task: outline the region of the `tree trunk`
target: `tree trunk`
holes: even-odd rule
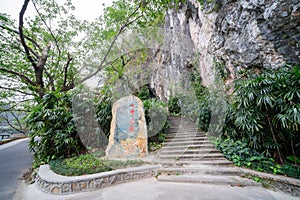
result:
[[[298,165],[297,164],[295,151],[294,150],[293,141],[292,136],[290,142],[291,140],[291,148],[293,155],[294,159],[294,163],[297,167]]]
[[[276,148],[279,158],[281,165],[284,161],[284,160],[282,156],[282,154],[280,150],[279,145],[276,138],[272,123],[271,122],[267,112],[266,111],[266,115],[268,122],[272,135],[275,145],[276,143]]]

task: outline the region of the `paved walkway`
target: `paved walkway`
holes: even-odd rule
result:
[[[217,164],[216,166],[223,166],[221,171],[217,174],[219,178],[235,175],[230,169],[232,168],[231,163],[223,158],[214,150],[210,146],[208,153],[202,146],[195,154],[195,149],[190,150],[184,146],[184,153],[180,152],[178,156],[178,145],[194,143],[199,143],[199,146],[208,143],[207,139],[202,136],[197,135],[194,127],[184,123],[180,126],[187,125],[185,132],[180,132],[180,129],[176,130],[176,137],[170,137],[164,151],[160,158],[166,166],[165,170],[168,175],[169,171],[176,172],[166,178],[175,178],[177,182],[160,182],[167,180],[162,180],[160,175],[158,179],[154,178],[149,178],[121,184],[108,187],[94,191],[65,195],[56,195],[45,193],[37,189],[36,184],[28,185],[23,182],[19,187],[13,200],[79,200],[83,199],[102,200],[203,200],[290,200],[295,200],[300,199],[283,193],[271,191],[258,186],[236,187],[230,186],[236,184],[225,184],[222,178],[221,185],[211,184],[214,183],[211,179],[216,170],[208,170],[205,167],[205,177],[209,177],[210,182],[205,181],[209,184],[203,184],[203,179],[204,175],[199,172],[203,172],[203,165],[199,170],[199,162],[210,161]],[[186,173],[193,178],[197,177],[202,181],[197,181],[197,184],[193,183],[182,183],[186,181],[178,180],[187,176]],[[196,171],[199,173],[194,174],[192,170],[195,165],[190,166],[187,170],[185,165],[175,165],[176,171],[173,165],[185,162],[184,164],[191,164],[192,161],[198,163]],[[177,149],[169,151],[173,146]],[[224,164],[227,168],[224,172]],[[252,184],[243,184],[247,186]],[[206,166],[211,168],[211,165]],[[211,171],[214,173],[207,173]],[[203,157],[203,151],[205,154]],[[217,159],[211,159],[215,157]]]
[[[10,200],[13,198],[18,187],[22,182],[21,180],[22,176],[26,170],[32,166],[33,159],[32,155],[29,151],[28,144],[28,139],[18,139],[20,140],[13,141],[9,143],[1,145],[0,148],[0,170],[1,168],[0,175],[0,200]]]
[[[149,178],[141,180],[109,187],[96,191],[74,194],[57,196],[55,195],[47,194],[38,190],[35,185],[30,185],[28,186],[24,183],[20,186],[13,200],[79,200],[83,199],[102,200],[203,200],[276,200],[296,200],[300,199],[283,193],[267,190],[260,187],[233,187],[226,185],[193,184],[183,183],[169,183],[159,182],[154,178]]]

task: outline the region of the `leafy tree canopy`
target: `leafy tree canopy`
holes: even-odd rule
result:
[[[5,13],[0,13],[0,97],[0,114],[4,114],[10,111],[14,112],[19,111],[28,113],[26,119],[32,133],[30,142],[31,148],[35,153],[35,162],[36,166],[54,159],[72,156],[84,150],[74,126],[74,119],[71,113],[71,91],[77,86],[97,76],[112,76],[121,77],[125,66],[132,57],[137,58],[135,54],[120,51],[118,44],[121,36],[131,29],[153,26],[163,26],[164,12],[172,0],[133,0],[129,1],[123,0],[115,1],[111,7],[107,7],[104,11],[104,15],[99,17],[93,22],[77,19],[72,13],[75,8],[70,0],[66,0],[62,3],[55,0],[23,0],[23,5],[20,9],[19,19],[16,21],[12,19]],[[34,5],[36,16],[27,16],[26,10],[29,4]],[[109,103],[99,106],[100,112],[109,110]],[[36,141],[34,137],[40,137],[40,142]],[[108,91],[103,94],[110,93],[109,88],[105,87]],[[67,149],[66,153],[58,149]],[[140,56],[144,56],[143,50]],[[18,121],[21,127],[22,122]]]
[[[0,13],[0,27],[1,31],[0,50],[0,72],[1,82],[0,86],[1,94],[1,111],[15,109],[30,110],[32,103],[39,103],[44,94],[50,91],[66,92],[72,89],[77,85],[97,75],[113,62],[122,62],[119,53],[115,47],[116,40],[126,31],[129,29],[154,25],[162,25],[163,20],[164,10],[170,3],[170,0],[160,1],[134,0],[130,1],[120,0],[114,2],[112,6],[106,8],[103,16],[99,16],[94,22],[90,22],[78,19],[72,14],[74,7],[71,0],[66,0],[64,4],[54,0],[24,0],[23,6],[20,10],[19,21],[12,20],[6,13]],[[29,4],[33,4],[36,11],[37,15],[33,16],[26,16],[26,10]]]

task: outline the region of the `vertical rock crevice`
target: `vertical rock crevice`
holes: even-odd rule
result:
[[[177,9],[169,9],[166,14],[165,23],[165,27],[166,48],[158,53],[155,59],[157,65],[151,74],[150,83],[151,88],[156,92],[156,96],[162,99],[168,99],[175,91],[174,85],[182,90],[189,86],[188,75],[190,63],[199,71],[204,85],[208,86],[214,82],[214,61],[222,62],[229,74],[225,80],[225,83],[230,85],[233,80],[237,78],[237,72],[243,69],[251,69],[255,68],[264,69],[273,69],[278,68],[286,64],[300,64],[300,4],[299,0],[293,0],[289,1],[283,0],[274,1],[270,0],[232,0],[205,2],[202,6],[197,0],[188,0]]]

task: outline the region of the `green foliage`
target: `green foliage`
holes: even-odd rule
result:
[[[235,82],[235,98],[232,109],[227,120],[227,126],[232,125],[235,127],[234,137],[241,138],[247,142],[251,148],[263,153],[268,156],[272,155],[281,162],[283,162],[285,157],[292,154],[300,155],[300,152],[296,150],[296,146],[300,139],[298,132],[300,123],[300,84],[299,67],[295,66],[296,67],[285,66],[276,71],[265,71],[260,74],[250,73],[244,73],[242,78]],[[229,136],[232,133],[228,132]]]
[[[197,120],[197,124],[198,128],[202,131],[208,131],[209,126],[211,117],[211,112],[209,102],[208,100],[203,98],[202,101],[199,101],[199,108],[198,113],[199,111],[199,116]]]
[[[139,160],[130,160],[122,161],[114,160],[110,160],[103,158],[100,159],[95,157],[93,154],[84,154],[86,155],[82,155],[63,160],[54,160],[50,162],[50,168],[55,172],[62,175],[69,176],[75,176],[87,174],[93,174],[112,170],[117,169],[129,167],[134,167],[139,166],[143,164],[143,161]]]
[[[38,14],[32,17],[24,19],[24,25],[20,27],[23,31],[19,32],[19,25],[6,14],[0,14],[0,28],[1,32],[0,41],[0,76],[3,81],[0,87],[1,91],[0,95],[1,113],[2,111],[2,104],[9,107],[9,109],[23,109],[26,111],[31,110],[31,105],[39,102],[40,98],[49,91],[67,91],[73,89],[76,84],[82,82],[111,65],[115,65],[116,59],[119,63],[121,57],[119,49],[114,44],[114,40],[130,28],[143,27],[150,25],[163,25],[164,11],[172,1],[126,1],[122,0],[114,1],[113,5],[105,9],[105,16],[101,16],[93,22],[83,21],[76,19],[72,12],[75,10],[71,0],[68,0],[63,4],[55,0],[51,1],[41,0],[39,1],[29,1],[29,6],[35,5]],[[20,35],[24,36],[25,44],[20,45]],[[117,71],[120,72],[123,66],[118,64]],[[118,73],[118,77],[122,76],[122,73]],[[27,45],[27,52],[24,50]]]
[[[300,167],[298,166],[293,165],[288,163],[285,163],[281,168],[281,172],[286,175],[290,177],[292,177],[300,179]]]
[[[119,1],[114,1],[112,6],[105,9],[104,17],[105,25],[108,31],[114,30],[115,31],[121,28],[120,27],[129,17],[137,19],[135,23],[131,26],[134,28],[137,27],[141,28],[142,27],[157,25],[163,26],[165,11],[171,4],[171,0],[147,0],[143,1],[135,0],[134,1],[118,0]],[[139,8],[136,12],[133,11]]]
[[[189,80],[191,81],[191,85],[195,93],[196,97],[200,100],[204,99],[202,98],[207,98],[208,94],[208,91],[206,87],[202,84],[202,80],[200,75],[198,71],[196,70],[194,70],[189,73]]]
[[[135,167],[140,166],[144,164],[144,161],[140,160],[126,160],[124,161],[120,160],[116,160],[102,159],[102,162],[106,163],[107,166],[110,166],[113,170],[118,169],[131,167]]]
[[[288,160],[294,163],[299,164],[300,164],[300,158],[298,157],[292,156],[288,156],[286,157],[287,159]]]
[[[170,97],[168,104],[169,112],[174,115],[182,115],[187,116],[193,121],[197,122],[198,128],[203,131],[207,131],[209,126],[211,117],[210,98],[208,89],[202,84],[201,76],[197,70],[192,70],[188,75],[190,82],[191,87],[189,92],[183,93],[178,93],[174,96]]]
[[[75,157],[64,160],[55,160],[50,162],[50,168],[55,172],[62,175],[70,176],[88,174],[97,173],[111,170],[111,168],[105,165],[98,159],[92,155],[91,154],[87,154],[85,155],[80,155],[79,157]]]
[[[151,96],[150,91],[147,85],[146,85],[144,86],[143,86],[137,95],[137,97],[143,101],[147,100],[153,97]]]
[[[113,105],[112,99],[112,95],[110,89],[111,88],[107,85],[106,85],[102,87],[101,92],[99,96],[96,100],[96,110],[98,121],[100,125],[101,128],[106,135],[109,136],[110,132],[110,126],[112,118],[112,103]]]
[[[250,168],[259,171],[266,172],[274,174],[281,174],[293,177],[298,178],[300,177],[300,168],[294,165],[286,163],[284,165],[280,165],[275,163],[274,159],[265,157],[260,153],[251,148],[249,148],[248,144],[244,141],[238,140],[234,141],[233,139],[228,138],[224,139],[218,138],[215,142],[216,148],[220,150],[224,154],[226,158],[230,160],[237,166],[242,166]]]
[[[238,166],[247,166],[248,164],[248,160],[249,162],[252,157],[259,157],[259,154],[255,151],[247,146],[247,144],[241,141],[237,140],[238,141],[233,141],[232,139],[228,138],[224,140],[220,138],[219,137],[216,141],[216,148],[221,150],[224,154],[226,158],[233,161],[234,164]]]
[[[208,90],[202,83],[201,77],[198,71],[195,70],[189,73],[189,80],[191,81],[191,85],[195,93],[196,99],[197,97],[197,101],[196,105],[194,102],[194,105],[198,108],[191,109],[198,112],[197,115],[197,124],[198,128],[202,131],[208,131],[208,129],[211,117],[211,112],[209,94]]]
[[[167,107],[165,103],[156,99],[152,98],[154,99],[147,99],[143,101],[144,108],[146,121],[147,125],[148,139],[149,148],[152,149],[156,149],[161,146],[159,145],[164,142],[166,135],[167,132],[170,126],[167,117],[168,113],[167,112]]]
[[[60,159],[72,156],[78,154],[84,150],[76,131],[75,126],[73,122],[73,118],[71,110],[71,102],[69,93],[53,92],[48,92],[43,98],[40,104],[32,106],[32,110],[26,117],[28,125],[30,128],[30,148],[34,153],[34,166],[36,167],[42,164],[48,163],[50,161],[56,159]]]
[[[161,144],[165,141],[166,134],[170,126],[167,118],[168,114],[167,107],[166,103],[155,98],[152,98],[152,96],[148,87],[149,86],[143,86],[137,95],[143,102],[143,104],[147,126],[148,140],[148,147],[150,151],[155,151],[160,148],[161,148]]]
[[[124,66],[122,61],[130,60],[135,55],[125,55],[121,57],[120,52],[114,43],[116,38],[130,28],[145,27],[152,25],[163,26],[165,10],[173,1],[169,0],[161,1],[157,0],[145,1],[131,1],[119,0],[114,2],[112,7],[106,8],[104,17],[100,17],[94,22],[81,21],[73,16],[74,5],[68,0],[63,4],[53,1],[39,0],[41,1],[29,1],[37,10],[38,14],[30,18],[24,19],[24,24],[18,24],[4,14],[0,14],[1,33],[0,40],[0,76],[3,82],[0,86],[1,92],[0,104],[2,108],[7,106],[11,109],[28,111],[27,121],[31,131],[30,148],[35,151],[35,167],[54,159],[69,157],[80,152],[84,149],[81,144],[75,129],[71,112],[71,103],[68,91],[72,90],[77,84],[81,83],[109,66],[113,68],[115,72],[113,78],[118,79],[123,78]],[[109,85],[101,91],[101,95],[96,103],[98,119],[104,132],[108,135],[110,129],[112,97]],[[41,138],[39,142],[33,139],[37,137]],[[21,46],[20,38],[24,40]],[[25,0],[24,8],[28,5]],[[164,136],[160,135],[160,142]],[[176,0],[175,4],[180,3]]]
[[[199,2],[201,6],[202,10],[204,10],[204,9],[209,11],[208,13],[215,11],[215,12],[219,10],[222,4],[222,1],[212,0],[197,0],[197,2]]]
[[[170,99],[168,101],[168,108],[170,113],[174,115],[179,115],[181,112],[181,108],[179,102],[179,98],[176,96],[172,96],[174,97],[170,97]]]
[[[149,142],[148,147],[149,151],[154,152],[160,149],[161,147],[162,149],[162,143],[154,142]]]
[[[228,72],[225,65],[223,63],[219,62],[216,60],[214,60],[214,66],[213,64],[215,71],[216,69],[216,72],[220,78],[223,78],[221,79],[226,80],[227,76],[228,76]]]
[[[300,140],[298,132],[300,123],[299,96],[300,98],[300,82],[299,67],[286,66],[274,71],[267,70],[258,74],[251,72],[242,72],[242,77],[235,82],[234,100],[232,105],[228,105],[228,113],[226,117],[222,138],[219,138],[217,146],[225,155],[229,159],[239,166],[245,166],[257,170],[277,174],[282,174],[298,178],[300,175],[300,169],[297,165],[297,159],[300,153],[297,147]],[[290,163],[285,162],[287,159]],[[282,165],[277,164],[278,162]]]

